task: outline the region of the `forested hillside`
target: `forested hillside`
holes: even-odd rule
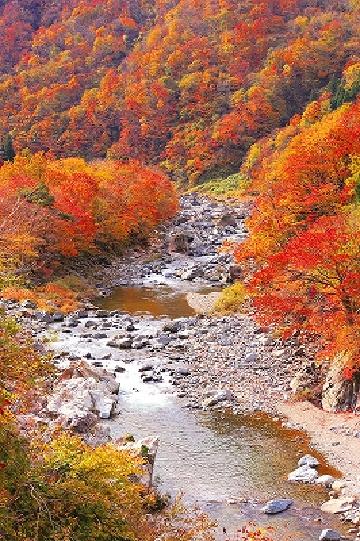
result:
[[[255,210],[249,222],[250,238],[237,250],[246,278],[247,267],[260,269],[248,286],[265,321],[279,320],[289,330],[301,329],[322,334],[333,355],[341,352],[354,361],[359,357],[359,127],[360,50],[359,1],[317,0],[184,0],[164,2],[97,0],[51,2],[10,0],[1,2],[0,26],[5,37],[1,52],[0,119],[5,158],[27,151],[1,170],[0,181],[4,211],[13,207],[20,192],[24,225],[31,213],[32,237],[41,239],[42,267],[55,257],[91,250],[94,243],[106,245],[131,236],[138,229],[153,225],[174,211],[168,199],[163,211],[162,190],[171,201],[171,190],[163,174],[143,167],[156,165],[172,178],[188,186],[236,173],[255,200]],[[84,162],[63,160],[74,155],[90,160],[108,157],[121,162],[89,167]],[[153,207],[137,196],[135,185],[149,191],[157,187]],[[45,221],[57,226],[55,238],[36,230]],[[116,207],[115,197],[125,197],[123,206]],[[50,152],[50,156],[28,154],[41,151]]]
[[[17,150],[28,148],[32,151],[50,150],[58,156],[81,155],[88,158],[111,156],[118,158],[130,157],[153,163],[161,163],[174,178],[193,183],[210,176],[220,176],[238,169],[247,150],[254,141],[286,123],[324,90],[335,91],[344,68],[355,62],[359,51],[358,2],[309,0],[255,0],[233,1],[185,0],[169,2],[94,0],[51,2],[30,1],[25,4],[12,0],[3,2],[0,24],[5,36],[1,52],[0,125],[3,133],[11,133]]]

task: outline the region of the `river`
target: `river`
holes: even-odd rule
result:
[[[183,209],[169,230],[187,227],[193,237],[191,253],[184,255],[164,253],[150,263],[127,261],[99,274],[107,296],[98,300],[96,310],[74,324],[66,322],[52,324],[51,347],[62,361],[62,352],[78,357],[84,357],[94,364],[116,373],[120,383],[119,416],[104,423],[110,426],[113,438],[130,432],[135,438],[157,436],[160,442],[154,475],[159,489],[173,496],[182,493],[186,504],[199,506],[218,522],[217,538],[224,540],[250,521],[275,527],[274,540],[311,541],[318,539],[324,527],[345,531],[339,520],[319,512],[319,504],[327,498],[326,490],[320,486],[291,483],[287,481],[288,473],[296,468],[299,457],[307,453],[315,454],[320,460],[320,473],[329,473],[338,476],[309,445],[305,434],[284,428],[280,421],[261,413],[242,414],[216,408],[203,410],[195,400],[191,409],[180,397],[179,389],[171,383],[171,363],[191,361],[186,347],[191,342],[210,346],[207,363],[203,368],[213,386],[232,385],[231,376],[227,373],[224,384],[221,375],[222,361],[235,368],[240,359],[245,368],[255,368],[255,380],[267,369],[271,378],[279,377],[281,393],[285,387],[283,374],[289,364],[283,365],[283,350],[270,349],[270,355],[281,354],[266,359],[270,337],[256,334],[253,323],[244,321],[246,328],[235,349],[232,345],[242,332],[242,320],[216,321],[218,335],[211,336],[213,322],[208,317],[206,329],[200,326],[204,320],[194,318],[194,311],[187,302],[186,294],[190,291],[207,292],[224,285],[231,260],[229,256],[220,254],[218,248],[226,238],[237,241],[244,237],[243,210],[230,209],[232,215],[238,214],[238,224],[219,227],[219,217],[230,210],[225,206],[190,197],[183,200]],[[268,499],[291,497],[295,504],[283,514],[269,517],[260,510]],[[145,361],[154,363],[163,380],[159,383],[143,383],[138,367]],[[185,328],[182,336],[163,332],[167,321],[179,318]],[[218,353],[215,347],[221,348],[216,363],[221,374],[218,379],[210,374],[211,356]],[[118,339],[129,343],[117,349],[112,342]],[[201,384],[194,388],[201,395]],[[196,348],[192,354],[194,360],[197,354]],[[262,394],[261,382],[257,394]]]
[[[138,438],[157,435],[161,441],[154,471],[155,481],[160,490],[173,496],[182,493],[185,503],[198,506],[218,522],[217,535],[219,540],[236,533],[239,528],[253,520],[259,525],[275,527],[277,541],[309,541],[317,539],[323,523],[340,529],[339,520],[322,515],[316,507],[326,499],[326,491],[320,486],[289,483],[286,476],[296,465],[299,457],[307,453],[315,454],[321,460],[320,472],[339,476],[338,472],[332,469],[319,454],[310,449],[306,436],[298,432],[284,428],[280,422],[265,414],[236,415],[228,411],[188,411],[175,396],[167,380],[159,384],[142,383],[138,369],[139,363],[133,362],[126,365],[126,372],[121,375],[120,407],[121,413],[117,419],[110,422],[113,438],[129,433]],[[115,289],[113,294],[100,302],[101,308],[125,310],[133,314],[147,314],[155,316],[186,317],[193,313],[186,300],[186,293],[168,288],[131,287]],[[260,511],[264,501],[280,497],[292,498],[296,502],[289,512],[269,518]]]

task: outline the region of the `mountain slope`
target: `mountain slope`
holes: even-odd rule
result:
[[[360,53],[358,26],[359,12],[355,2],[311,0],[184,0],[154,3],[143,0],[128,3],[118,0],[74,0],[63,3],[28,1],[28,9],[20,9],[20,2],[3,2],[1,23],[11,20],[18,34],[12,41],[8,37],[0,87],[0,125],[3,133],[11,132],[17,149],[50,150],[59,156],[82,155],[89,158],[109,156],[136,158],[146,162],[161,163],[173,177],[188,183],[238,170],[245,154],[253,142],[288,122],[295,113],[301,113],[306,104],[339,78],[345,66]]]

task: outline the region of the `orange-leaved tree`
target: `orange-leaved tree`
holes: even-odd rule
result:
[[[257,193],[255,209],[249,221],[250,237],[236,249],[237,259],[249,270],[255,266],[257,270],[248,280],[247,287],[253,298],[259,319],[266,324],[274,322],[281,326],[286,336],[299,329],[308,335],[320,337],[321,348],[318,357],[336,360],[341,366],[343,376],[351,380],[360,366],[360,255],[359,212],[360,100],[344,105],[331,112],[330,96],[323,96],[320,100],[308,106],[303,115],[274,137],[256,146],[245,167],[253,176],[252,190]]]

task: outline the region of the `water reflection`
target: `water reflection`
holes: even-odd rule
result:
[[[119,287],[114,289],[110,296],[102,299],[98,300],[97,304],[100,308],[108,310],[120,310],[132,314],[143,313],[147,313],[157,317],[164,316],[168,316],[172,318],[192,316],[196,313],[189,305],[186,299],[186,292],[178,291],[165,287],[155,287],[157,288],[145,287]]]

